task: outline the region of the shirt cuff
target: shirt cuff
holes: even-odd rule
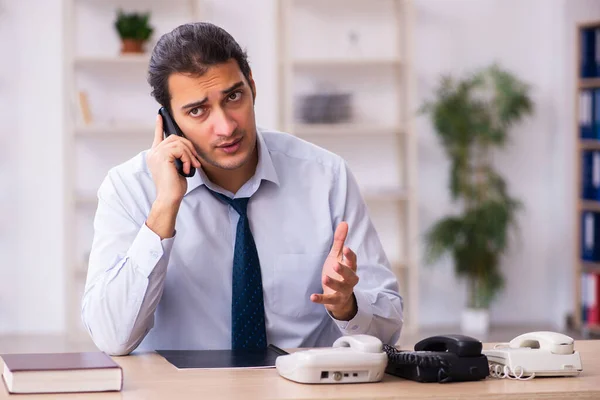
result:
[[[139,231],[128,252],[128,257],[133,260],[139,271],[143,273],[145,277],[149,277],[153,270],[164,255],[169,256],[174,241],[175,235],[171,238],[161,240],[159,236],[144,224]]]
[[[331,317],[344,335],[350,335],[363,334],[367,332],[373,318],[373,312],[371,303],[365,294],[362,291],[354,289],[354,295],[356,299],[357,307],[357,314],[349,321],[341,321],[336,319],[330,314]]]

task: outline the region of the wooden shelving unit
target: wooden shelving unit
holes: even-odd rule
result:
[[[115,36],[113,24],[117,9],[144,12],[169,6],[170,15],[152,12],[150,22],[154,26],[168,26],[160,23],[160,18],[180,19],[180,23],[199,20],[198,11],[198,0],[179,0],[168,3],[164,0],[116,0],[107,2],[102,0],[68,0],[64,2],[65,28],[64,41],[65,57],[65,100],[68,113],[65,119],[69,134],[64,144],[65,154],[71,154],[70,165],[66,168],[65,185],[65,258],[67,299],[66,303],[67,331],[70,339],[76,341],[90,339],[81,322],[81,301],[87,274],[87,262],[85,258],[92,241],[79,236],[83,226],[92,232],[93,216],[97,206],[96,192],[98,188],[95,182],[87,188],[78,187],[88,178],[80,170],[93,174],[95,178],[105,175],[109,167],[114,165],[113,159],[101,160],[107,155],[127,145],[138,152],[150,146],[154,130],[152,113],[148,124],[132,122],[139,118],[141,106],[132,101],[113,121],[95,118],[92,123],[84,124],[80,116],[78,97],[83,76],[86,83],[94,80],[96,92],[90,94],[89,99],[102,108],[116,99],[115,89],[149,101],[149,87],[143,87],[143,91],[132,85],[130,79],[135,78],[137,83],[145,81],[150,56],[148,52],[138,55],[120,55],[118,43],[111,43]],[[81,165],[89,155],[94,155],[105,163],[96,161],[88,166]],[[157,29],[154,33],[154,39],[165,33]],[[90,42],[81,43],[84,37]],[[84,29],[87,34],[82,35]]]
[[[574,132],[576,139],[576,149],[575,160],[576,164],[574,181],[575,197],[576,195],[574,219],[575,233],[574,237],[575,241],[574,294],[574,302],[573,321],[576,328],[580,330],[585,338],[591,334],[600,334],[600,324],[583,323],[582,314],[582,274],[600,274],[600,263],[582,260],[582,212],[589,211],[600,212],[600,201],[582,199],[582,156],[584,151],[595,150],[600,150],[600,139],[582,139],[580,132],[580,119],[582,108],[580,101],[580,94],[583,89],[600,89],[600,78],[583,78],[580,73],[581,57],[582,52],[581,33],[582,29],[600,27],[600,21],[580,23],[576,30],[577,45],[576,70],[576,81],[575,102],[576,106]],[[587,110],[594,115],[596,110]]]
[[[381,174],[398,172],[400,182],[393,186],[366,179],[362,182],[352,164],[348,162],[361,186],[363,197],[370,210],[391,217],[385,222],[391,223],[399,233],[400,243],[389,245],[385,252],[395,254],[395,247],[404,249],[400,258],[390,257],[392,266],[398,277],[404,302],[405,323],[403,333],[413,333],[418,331],[418,242],[416,163],[416,138],[413,132],[412,122],[414,115],[411,37],[413,18],[413,4],[411,0],[385,0],[381,1],[353,0],[348,1],[282,0],[278,2],[279,57],[278,61],[281,105],[279,129],[320,145],[323,141],[334,144],[343,142],[347,147],[355,145],[355,154],[360,153],[363,143],[378,143],[391,149],[396,164]],[[297,116],[298,94],[302,94],[302,81],[326,82],[349,77],[349,81],[360,81],[353,93],[355,114],[351,121],[340,123],[307,123]],[[359,103],[371,88],[363,79],[369,77],[390,77],[394,84],[377,86],[381,93],[393,93],[399,101],[393,107],[393,118],[375,122],[367,118],[369,104]],[[359,43],[361,35],[380,42],[382,52],[376,52],[359,44],[345,53],[336,50],[345,45],[339,39],[351,35]],[[317,21],[325,21],[335,14],[335,24],[321,24]],[[318,31],[312,39],[306,36],[306,32]],[[362,17],[367,10],[372,19]],[[381,109],[390,108],[385,102],[381,104]],[[327,148],[343,157],[335,148]],[[314,43],[314,37],[319,37],[320,43]],[[358,164],[370,165],[365,161]],[[307,94],[319,94],[315,91]],[[322,50],[326,47],[333,50]]]

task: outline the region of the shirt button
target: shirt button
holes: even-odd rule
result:
[[[158,252],[153,250],[153,251],[150,252],[150,253],[153,259],[154,257],[155,259],[159,257],[159,253]]]
[[[352,330],[356,330],[359,328],[357,327],[359,326],[355,325],[353,327],[352,325]]]

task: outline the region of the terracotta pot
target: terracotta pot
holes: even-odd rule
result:
[[[122,39],[122,41],[121,54],[132,53],[143,53],[143,47],[144,41],[135,39]]]

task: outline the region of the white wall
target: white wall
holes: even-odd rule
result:
[[[0,226],[0,254],[4,255],[0,268],[0,331],[2,331],[6,321],[12,319],[13,308],[9,306],[13,293],[10,283],[13,275],[11,268],[13,257],[9,250],[14,241],[11,232],[12,220],[7,209],[9,205],[14,206],[14,195],[11,189],[13,181],[12,175],[8,170],[10,163],[11,146],[10,133],[15,131],[16,124],[14,118],[10,118],[9,106],[11,102],[10,95],[13,91],[14,83],[10,78],[15,71],[12,63],[0,62],[0,189]],[[8,18],[8,11],[5,5],[0,2],[0,37],[6,37],[12,30],[12,20]],[[12,44],[7,41],[0,41],[0,54],[12,54],[14,50]]]
[[[64,330],[64,280],[62,246],[62,214],[63,154],[62,150],[63,118],[61,104],[63,100],[62,65],[62,15],[61,0],[5,2],[3,21],[8,19],[11,30],[2,30],[1,44],[12,52],[2,53],[2,64],[9,70],[2,80],[10,111],[9,125],[11,162],[9,168],[9,186],[3,186],[1,190],[10,192],[8,218],[11,223],[2,236],[10,247],[4,251],[0,268],[0,332],[58,332]]]
[[[415,40],[418,105],[430,95],[440,73],[465,71],[497,60],[534,86],[533,96],[537,107],[536,114],[514,132],[512,148],[496,159],[499,168],[506,176],[513,194],[526,204],[521,218],[521,240],[507,256],[504,266],[508,287],[491,312],[496,323],[561,323],[565,313],[571,309],[573,244],[572,228],[573,124],[573,20],[600,18],[600,3],[593,0],[416,0]],[[61,241],[63,154],[59,142],[64,129],[60,110],[62,94],[62,0],[31,0],[23,2],[6,1],[0,8],[0,50],[8,49],[13,52],[12,63],[0,62],[0,105],[11,104],[17,117],[13,125],[1,124],[0,133],[15,132],[9,147],[16,160],[7,177],[4,173],[2,192],[10,191],[9,201],[16,212],[3,216],[11,222],[8,238],[5,229],[0,230],[0,250],[4,251],[0,270],[0,332],[59,331],[64,328],[64,266]],[[263,126],[276,126],[278,110],[276,68],[275,0],[240,1],[236,0],[205,0],[204,11],[208,18],[229,30],[248,50],[258,88],[257,121]],[[423,232],[436,220],[452,210],[447,192],[447,163],[429,123],[421,116],[418,121],[419,149],[420,222]],[[455,281],[450,263],[444,262],[439,265],[421,269],[421,322],[425,325],[456,324],[465,299],[463,288]]]

